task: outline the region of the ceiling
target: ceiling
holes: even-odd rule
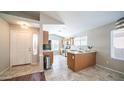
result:
[[[124,12],[122,11],[102,11],[104,12],[96,11],[77,11],[79,12],[75,11],[64,11],[66,12],[62,11],[42,11],[41,14],[45,14],[65,24],[66,26],[66,30],[62,32],[63,34],[61,35],[64,35],[65,32],[66,35],[64,36],[70,36],[76,33],[84,31],[87,31],[95,28],[101,26],[115,21],[122,17],[124,17]],[[51,29],[50,33],[52,31],[52,27]],[[54,31],[56,32],[58,31]],[[57,34],[59,33],[55,33]]]
[[[42,12],[38,11],[2,11],[0,14],[1,17],[5,19],[8,23],[13,24],[27,24],[32,27],[40,28],[40,23],[43,24],[43,29],[48,31],[51,33],[49,34],[54,34],[59,35],[64,37],[68,37],[83,31],[87,31],[103,25],[113,22],[117,20],[122,17],[124,17],[124,12],[122,11],[88,11],[40,11]]]
[[[1,12],[7,14],[21,17],[28,18],[35,20],[39,20],[40,22],[40,11],[3,11]]]
[[[40,27],[40,12],[36,11],[4,11],[0,13],[0,16],[10,24],[17,25],[25,25],[29,27],[41,28]]]
[[[48,31],[49,31],[49,34],[55,34],[63,37],[67,37],[69,36],[66,36],[70,34],[68,30],[67,32],[67,27],[65,25],[59,24],[45,24],[47,25],[43,25],[43,30]]]

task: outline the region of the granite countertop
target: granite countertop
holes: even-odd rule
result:
[[[43,50],[43,52],[54,52],[51,50]]]
[[[42,52],[38,55],[42,57],[43,56],[43,52],[53,52],[52,50],[42,50],[44,51]]]
[[[95,50],[83,51],[71,51],[71,50],[67,52],[74,54],[79,54],[90,53],[97,52]]]

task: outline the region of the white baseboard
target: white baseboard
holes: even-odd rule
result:
[[[120,71],[109,68],[101,65],[96,64],[97,66],[111,71],[124,75],[124,73]]]
[[[11,67],[7,67],[7,68],[0,72],[0,76],[2,74],[10,68]]]

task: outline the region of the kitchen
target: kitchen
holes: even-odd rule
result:
[[[91,45],[90,44],[87,48],[87,38],[86,36],[82,37],[81,36],[79,37],[73,37],[65,38],[58,35],[49,34],[49,32],[47,31],[43,31],[43,49],[44,61],[48,61],[49,59],[50,63],[49,65],[48,62],[44,62],[44,68],[48,69],[52,67],[50,65],[54,64],[54,56],[59,55],[63,56],[63,57],[67,58],[67,64],[69,68],[73,70],[75,68],[73,68],[71,63],[75,63],[74,62],[72,62],[72,58],[73,60],[75,55],[75,57],[79,55],[83,55],[87,57],[85,60],[86,60],[88,61],[84,62],[86,63],[82,62],[84,60],[84,59],[81,61],[80,57],[74,60],[78,61],[76,60],[80,59],[78,64],[78,62],[75,62],[79,65],[77,68],[77,72],[79,68],[79,70],[82,70],[84,68],[85,68],[91,65],[95,65],[96,61],[95,62],[96,56],[96,51],[89,51],[91,50],[93,46]],[[45,27],[45,28],[43,26],[43,29],[50,29],[50,26],[46,28],[46,24]],[[61,33],[61,30],[60,29],[56,29],[60,32],[58,33]],[[81,67],[81,63],[82,63],[83,63],[82,65],[84,66]],[[81,56],[81,58],[84,57],[82,56]],[[58,26],[56,25],[55,25],[56,27]],[[55,31],[55,26],[54,29]],[[93,55],[93,59],[92,57]],[[76,71],[75,69],[74,71]],[[49,66],[46,66],[47,65]]]
[[[68,92],[73,93],[77,92],[81,93],[84,92],[89,93],[96,92],[94,93],[104,92],[102,93],[108,92],[117,93],[115,92],[123,93],[124,69],[124,9],[123,2],[118,0],[110,1],[106,0],[100,1],[102,0],[84,0],[86,1],[80,0],[30,0],[30,2],[27,0],[0,0],[1,4],[0,19],[0,72],[1,92],[4,91],[16,93],[31,92],[29,93],[40,92],[51,93],[51,92],[55,93],[60,91],[60,93]]]
[[[66,25],[63,26],[65,27],[60,27],[60,23],[58,28],[57,26],[56,28],[56,24],[50,26],[50,24],[46,25],[45,30],[49,32],[49,35],[54,34],[63,37],[61,40],[57,40],[56,38],[56,42],[53,46],[59,47],[54,50],[57,50],[57,52],[53,52],[53,63],[51,67],[51,69],[45,70],[45,75],[47,80],[109,80],[109,78],[113,79],[111,80],[115,79],[110,77],[110,76],[114,77],[112,76],[114,75],[110,75],[109,71],[106,72],[105,70],[109,70],[121,73],[121,70],[123,73],[123,70],[115,67],[115,68],[113,67],[111,63],[118,65],[117,63],[121,61],[118,60],[119,61],[115,62],[116,60],[113,60],[110,50],[111,46],[110,47],[110,42],[112,42],[110,38],[110,31],[112,31],[115,23],[119,18],[116,19],[116,21],[113,17],[113,20],[115,20],[113,23],[108,23],[104,21],[104,22],[101,20],[103,16],[98,16],[102,14],[105,15],[106,15],[109,21],[111,20],[111,12],[105,12],[104,14],[101,12],[92,12],[95,16],[95,18],[92,18],[90,14],[92,13],[88,12],[85,12],[87,16],[87,17],[81,13],[79,12],[69,12],[60,12],[64,15],[61,15]],[[52,15],[51,16],[52,17],[60,20],[62,20]],[[105,75],[103,76],[104,73],[108,74],[108,76]],[[102,24],[102,26],[98,26],[98,24]],[[45,13],[50,15],[50,13],[47,12]],[[100,21],[100,20],[104,23],[99,23]],[[79,20],[82,18],[84,21]],[[83,15],[79,17],[77,15]],[[83,27],[81,26],[86,25]],[[71,16],[71,17],[69,16],[70,14]],[[84,28],[84,30],[81,29]],[[67,29],[70,28],[72,29]],[[93,29],[88,29],[91,28]],[[119,70],[114,70],[117,69]]]
[[[61,55],[68,59],[69,59],[68,56],[68,54],[73,52],[75,55],[76,50],[78,55],[78,52],[83,53],[84,46],[85,47],[85,53],[87,53],[86,51],[88,51],[89,50],[90,52],[90,48],[94,47],[92,46],[90,47],[89,45],[87,48],[87,39],[86,35],[85,37],[68,37],[68,38],[53,34],[49,34],[49,32],[47,31],[43,31],[43,54],[45,58],[46,56],[50,58],[50,63],[53,64],[54,60],[53,61],[54,57],[52,56],[57,55]],[[54,25],[50,26],[46,25],[48,26],[45,25],[45,28],[43,25],[43,29],[46,30],[51,29],[49,30],[53,29],[53,28],[49,28],[52,27],[54,27],[54,28],[55,31],[56,30],[55,28],[56,27],[59,33],[62,33],[62,29],[63,31],[62,27],[60,30],[60,27],[59,29],[60,25],[59,26],[58,28],[57,25],[54,26]],[[65,30],[65,28],[63,29]],[[63,25],[62,26],[63,28]],[[94,61],[95,63],[95,60]]]
[[[0,71],[2,71],[0,76],[2,80],[6,78],[11,78],[27,74],[31,74],[33,73],[40,74],[43,79],[41,80],[99,80],[123,80],[123,42],[123,29],[120,28],[123,21],[123,12],[60,12],[52,12],[55,13],[60,14],[63,20],[60,18],[56,18],[56,16],[51,15],[51,12],[46,12],[40,11],[42,12],[4,12],[8,14],[1,13],[1,24],[5,25],[4,30],[8,29],[7,32],[13,32],[10,36],[12,39],[7,39],[11,44],[11,54],[9,54],[9,49],[6,55],[8,54],[8,58],[7,62],[6,59],[3,61],[1,61],[4,65],[6,61],[7,66],[2,65],[0,68],[5,69]],[[20,19],[24,21],[30,21],[32,25],[32,28],[25,23],[21,24],[17,24],[14,20],[15,19],[21,22]],[[28,14],[32,18],[25,18],[18,16],[20,13]],[[37,21],[33,16],[34,14],[38,16]],[[99,15],[106,15],[108,20]],[[14,32],[18,33],[18,34],[14,35]],[[114,14],[115,18],[111,16]],[[78,15],[82,15],[79,18]],[[6,18],[7,22],[4,20]],[[94,17],[91,16],[94,15]],[[9,36],[9,34],[6,35]],[[10,55],[10,61],[9,59]],[[39,20],[40,17],[40,22]],[[41,28],[40,26],[41,23]]]

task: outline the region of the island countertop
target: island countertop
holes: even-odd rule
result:
[[[54,52],[51,50],[43,50],[43,52]]]
[[[84,51],[74,51],[70,50],[67,52],[74,54],[80,54],[89,53],[98,52],[94,50]]]

